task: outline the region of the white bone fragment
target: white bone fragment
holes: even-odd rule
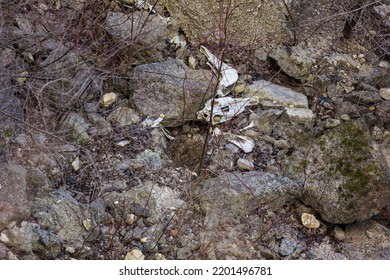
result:
[[[221,98],[216,98],[214,101],[212,116],[211,115],[212,99],[208,100],[205,104],[205,106],[202,110],[198,111],[197,118],[201,120],[204,120],[208,122],[212,119],[212,124],[216,124],[225,122],[231,119],[244,111],[246,106],[252,106],[258,104],[258,97],[244,98],[239,98],[223,97]]]
[[[175,138],[172,136],[171,135],[169,131],[161,125],[161,123],[165,117],[165,116],[166,115],[162,114],[155,120],[154,120],[149,117],[142,122],[143,127],[160,128],[165,136],[170,140],[174,140]]]
[[[218,87],[217,96],[222,97],[227,95],[227,94],[232,90],[228,87],[234,85],[238,79],[238,74],[237,70],[230,66],[224,63],[220,60],[214,55],[206,48],[206,47],[202,46],[200,48],[200,52],[204,54],[207,58],[208,59],[208,63],[207,63],[215,72],[219,70],[220,68],[221,74],[221,79],[219,82]]]
[[[184,48],[186,45],[187,44],[185,40],[183,40],[179,34],[174,35],[172,38],[171,38],[169,42],[174,45],[178,48]]]
[[[251,120],[250,124],[249,124],[243,128],[239,130],[242,131],[247,130],[256,126],[254,122],[252,121]]]
[[[152,5],[147,1],[149,0],[126,0],[127,4],[133,5],[138,9],[142,9],[146,10],[150,12],[156,12],[153,9],[153,5]]]
[[[166,137],[170,140],[174,140],[176,138],[174,137],[173,137],[167,129],[162,126],[160,126],[160,128],[165,136]]]
[[[231,134],[229,132],[229,135],[234,137],[237,138],[238,138],[238,140],[230,139],[228,141],[234,144],[240,148],[244,153],[248,153],[252,152],[256,144],[255,145],[255,141],[248,137],[244,136],[237,135]]]
[[[213,131],[213,136],[217,137],[223,135],[224,134],[217,126]]]
[[[124,147],[130,144],[131,142],[128,140],[123,140],[114,144],[119,147]]]
[[[150,127],[154,128],[162,126],[161,125],[160,123],[162,122],[165,116],[163,115],[165,114],[161,114],[157,119],[153,120],[152,118],[148,117],[142,122],[143,127]]]

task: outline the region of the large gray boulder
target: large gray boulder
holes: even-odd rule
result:
[[[177,126],[182,124],[186,121],[196,119],[196,112],[201,109],[205,101],[211,97],[211,93],[213,89],[213,78],[210,70],[192,70],[181,61],[177,60],[168,60],[160,63],[153,63],[141,65],[135,68],[133,74],[134,98],[134,102],[136,106],[143,115],[156,118],[162,114],[166,115],[162,125],[169,126]]]
[[[5,82],[3,84],[0,77],[0,140],[0,157],[6,142],[15,136],[20,128],[22,124],[23,116],[23,109],[21,105],[19,100],[14,95],[15,90],[11,85]]]
[[[28,197],[26,181],[27,171],[24,167],[14,164],[0,164],[0,231],[8,226],[9,223],[13,221],[22,221],[28,219],[30,215],[30,211],[31,205]]]
[[[163,61],[163,55],[162,53],[166,46],[167,32],[167,22],[161,17],[156,14],[151,14],[145,11],[136,11],[128,14],[117,12],[108,12],[105,24],[105,28],[112,37],[114,39],[115,45],[119,46],[124,53],[129,53],[131,54],[124,59],[122,58],[121,68],[128,68],[132,64],[139,64],[147,62]]]
[[[279,209],[285,204],[300,196],[302,190],[300,186],[288,178],[279,175],[275,175],[268,173],[256,171],[242,173],[236,172],[230,173],[222,172],[218,177],[209,179],[202,184],[197,191],[199,198],[202,211],[207,215],[216,214],[226,217],[231,217],[238,218],[249,214],[254,209],[260,206],[271,209]]]
[[[200,246],[209,259],[247,259],[260,258],[261,256],[257,251],[254,244],[263,238],[267,239],[267,233],[273,234],[269,232],[275,225],[278,218],[274,211],[280,211],[284,205],[295,200],[299,195],[301,191],[301,187],[291,180],[285,177],[257,171],[243,173],[238,172],[230,173],[222,172],[218,177],[209,179],[203,182],[196,191],[197,196],[199,199],[201,210],[205,216],[202,228],[200,234]]]
[[[281,162],[285,176],[296,179],[305,185],[302,197],[303,202],[317,210],[325,221],[332,223],[351,223],[355,221],[363,221],[379,213],[382,208],[390,204],[390,173],[384,157],[385,151],[382,155],[380,147],[374,147],[371,141],[369,132],[365,125],[358,121],[349,121],[333,129],[327,130],[320,137],[312,139],[301,139],[292,155]]]
[[[161,187],[148,181],[129,190],[121,192],[111,192],[104,194],[102,199],[107,207],[115,210],[116,218],[123,219],[131,214],[156,222],[165,214],[174,211],[171,209],[177,209],[184,206],[184,202],[179,197],[180,193],[167,187]]]
[[[274,104],[278,104],[282,106],[289,107],[304,108],[308,109],[308,101],[307,97],[303,94],[282,86],[277,85],[265,80],[259,80],[248,86],[249,93],[248,96],[256,96],[260,101],[264,100],[268,101],[272,101]]]
[[[139,11],[127,14],[117,12],[109,12],[106,19],[106,24],[105,29],[118,39],[123,41],[124,40],[130,43],[141,43],[150,50],[160,51],[166,47],[165,41],[167,24],[162,18],[157,15],[150,14],[144,11]]]
[[[39,73],[43,79],[30,81],[34,87],[38,88],[41,95],[44,101],[54,107],[68,108],[76,104],[80,105],[91,97],[91,94],[101,92],[103,83],[101,79],[92,66],[91,66],[71,47],[60,44],[58,44],[40,64],[43,70]]]
[[[87,207],[79,202],[72,196],[70,192],[62,190],[60,190],[47,194],[47,195],[36,199],[34,203],[32,216],[34,217],[39,225],[47,231],[46,235],[54,234],[61,242],[67,242],[72,244],[76,248],[82,246],[85,239],[89,235],[91,228],[86,223],[92,223],[90,214],[87,210]]]
[[[390,231],[387,227],[373,220],[370,220],[362,222],[358,222],[347,226],[345,232],[345,238],[341,246],[341,251],[348,259],[361,260],[388,260],[390,257]]]
[[[175,20],[178,27],[182,28],[193,45],[197,45],[206,42],[211,45],[226,42],[231,45],[243,47],[252,46],[257,43],[265,44],[264,42],[272,43],[284,41],[288,36],[285,25],[285,17],[283,5],[281,2],[270,0],[261,1],[255,0],[240,0],[236,1],[230,6],[226,3],[220,3],[215,1],[165,0],[162,2]]]

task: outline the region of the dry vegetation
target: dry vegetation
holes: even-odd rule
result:
[[[197,194],[193,193],[194,186],[206,177],[215,175],[207,171],[207,145],[212,124],[193,124],[196,133],[177,135],[176,140],[169,143],[167,149],[172,161],[167,169],[154,175],[144,170],[134,170],[118,176],[113,167],[117,159],[131,158],[148,147],[152,137],[150,130],[135,126],[118,129],[107,135],[100,135],[98,130],[92,142],[85,144],[75,144],[71,132],[62,125],[71,112],[83,112],[85,103],[99,100],[104,92],[111,90],[121,93],[121,97],[132,105],[130,71],[135,66],[158,59],[165,59],[174,53],[167,42],[162,42],[167,48],[156,57],[153,49],[149,51],[150,46],[137,39],[143,35],[145,24],[149,20],[147,11],[140,11],[119,1],[84,1],[82,8],[67,6],[57,9],[55,3],[75,1],[45,1],[47,9],[38,9],[40,1],[8,1],[0,2],[0,51],[12,52],[12,60],[8,64],[4,59],[0,64],[0,96],[12,92],[20,101],[24,117],[13,116],[0,105],[0,120],[11,118],[17,123],[18,130],[30,135],[37,144],[23,151],[24,158],[40,149],[56,158],[61,169],[57,175],[50,178],[56,189],[64,186],[83,202],[88,203],[115,189],[103,189],[102,181],[124,179],[131,188],[148,178],[167,186],[181,186],[182,198],[188,205],[159,223],[164,223],[164,232],[157,232],[157,241],[164,236],[171,236],[166,243],[180,243],[180,236],[191,231],[195,236],[202,226],[197,203]],[[335,19],[345,21],[343,35],[345,39],[354,39],[371,48],[382,59],[390,59],[390,28],[384,28],[382,23],[372,12],[371,6],[383,1],[344,1],[333,1],[329,17],[305,22],[300,21],[299,10],[294,8],[294,1],[280,1],[288,8],[287,2],[293,2],[285,12],[292,35],[292,40],[286,40],[283,44],[292,46],[319,34]],[[239,64],[241,69],[256,78],[261,71],[264,76],[283,82],[296,84],[297,82],[283,74],[273,61],[262,62],[254,58],[258,48],[269,43],[260,40],[241,46],[234,45],[234,38],[239,32],[229,19],[237,7],[234,0],[218,1],[220,7],[215,26],[218,32],[212,39],[206,34],[201,39],[221,60],[228,59],[233,64]],[[107,220],[103,216],[101,222],[111,233],[110,238],[105,235],[92,233],[85,241],[86,246],[94,246],[92,258],[120,258],[124,248],[115,248],[115,239],[125,243],[133,237],[123,235],[123,230],[127,227],[125,219],[113,208],[108,211],[115,219]],[[120,40],[112,37],[103,26],[110,10],[121,11],[134,20],[134,36]],[[65,144],[70,144],[78,148],[78,155],[85,164],[81,170],[76,172],[68,164],[67,152],[57,150]],[[288,223],[287,215],[259,230],[257,242],[261,243],[262,237],[276,223]],[[259,166],[272,156],[267,151],[255,150],[255,158]],[[125,149],[119,149],[114,144],[124,139],[130,139],[132,145]],[[260,208],[252,210],[260,220],[265,219],[266,213]],[[63,45],[62,53],[53,54],[51,44]],[[201,178],[194,176],[192,172],[200,168],[206,171]],[[40,137],[47,138],[46,145],[39,145]],[[200,247],[198,255],[191,258],[205,258]],[[111,110],[97,111],[106,117]],[[135,11],[143,13],[143,17],[134,16]],[[175,252],[170,252],[167,257],[176,258]],[[180,127],[171,132],[181,134]],[[81,249],[78,257],[85,257]],[[75,82],[75,77],[84,77]],[[310,239],[316,240],[309,232]],[[314,1],[306,1],[309,6]],[[28,25],[25,19],[34,24]],[[0,149],[6,148],[7,142]]]

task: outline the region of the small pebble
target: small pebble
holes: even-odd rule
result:
[[[71,164],[72,167],[74,171],[78,171],[80,168],[80,161],[79,157],[76,157]]]
[[[349,115],[348,114],[344,114],[339,117],[344,121],[347,121],[351,119]]]
[[[192,69],[196,69],[197,63],[196,59],[192,56],[189,56],[188,61],[188,66]]]
[[[344,232],[340,227],[336,226],[333,230],[331,234],[334,237],[338,240],[341,241],[345,239],[345,234]]]
[[[133,225],[137,218],[134,214],[128,214],[126,217],[126,223],[129,225]]]
[[[104,94],[102,100],[101,99],[101,104],[102,106],[107,107],[111,105],[116,101],[117,97],[116,93],[112,92],[111,92]]]
[[[145,258],[145,257],[142,252],[138,249],[134,249],[130,251],[126,254],[125,259],[126,260],[144,260]]]
[[[116,146],[120,147],[124,147],[129,144],[132,143],[128,140],[124,140],[122,141],[121,141],[115,144]]]
[[[4,243],[9,243],[9,239],[7,235],[6,234],[2,232],[0,235],[0,241]]]
[[[381,141],[383,139],[384,135],[382,131],[379,127],[375,126],[373,129],[372,134],[374,140],[377,141]]]
[[[337,119],[336,119],[328,118],[330,119],[326,119],[324,128],[329,129],[334,128],[340,125],[341,123],[341,121]]]
[[[322,105],[323,107],[330,110],[334,110],[334,107],[328,102],[323,102]]]
[[[301,220],[303,225],[307,228],[311,229],[315,229],[320,227],[320,222],[316,219],[314,215],[306,213],[303,213],[301,216]]]
[[[86,220],[82,220],[84,221],[82,222],[85,229],[88,231],[90,230],[92,226],[91,221],[91,219],[84,219]]]
[[[386,61],[382,61],[379,63],[379,67],[383,68],[390,69],[390,63],[389,63]]]
[[[146,243],[148,239],[148,237],[143,237],[141,238],[140,239],[141,244],[142,243]]]
[[[366,231],[366,235],[369,239],[373,239],[375,237],[373,232],[372,232],[368,230]]]
[[[385,100],[390,100],[390,88],[384,88],[380,89],[380,96]]]
[[[70,254],[74,254],[75,253],[75,249],[72,247],[69,246],[65,248],[65,252],[69,253]]]
[[[239,158],[241,159],[238,159],[237,163],[237,167],[241,170],[250,171],[254,170],[254,164],[250,161],[245,159]]]
[[[166,260],[165,256],[164,255],[160,253],[156,253],[154,256],[154,259],[157,260]]]
[[[237,94],[243,93],[244,92],[246,87],[245,84],[241,83],[243,84],[238,84],[234,87],[233,92]]]

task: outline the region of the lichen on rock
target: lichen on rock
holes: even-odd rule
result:
[[[378,213],[388,203],[390,195],[389,182],[389,172],[384,165],[383,156],[372,148],[368,130],[361,122],[349,121],[338,127],[328,131],[324,134],[309,143],[303,143],[300,152],[293,153],[292,158],[284,163],[284,171],[291,176],[301,180],[304,184],[303,201],[318,211],[323,219],[332,223],[349,223],[367,219]]]
[[[232,45],[241,47],[246,46],[251,46],[256,43],[263,43],[280,42],[284,40],[288,37],[285,25],[285,17],[282,4],[275,1],[244,0],[228,1],[212,1],[164,0],[163,3],[171,14],[175,15],[176,24],[184,31],[192,44],[197,45],[204,43],[213,44],[217,45],[222,42],[227,42]]]

